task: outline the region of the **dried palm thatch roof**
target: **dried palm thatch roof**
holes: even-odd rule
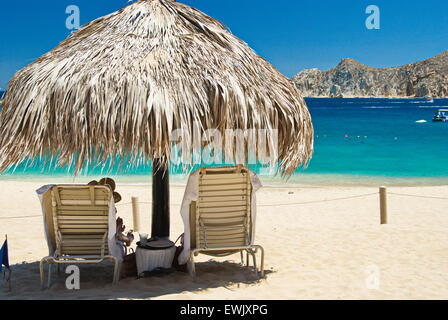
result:
[[[3,110],[0,115],[0,170],[4,170],[17,163],[36,156],[54,156],[60,165],[72,163],[79,169],[91,161],[106,161],[112,157],[130,154],[132,164],[155,158],[169,159],[171,148],[168,135],[172,129],[183,129],[188,136],[192,135],[194,121],[199,121],[202,131],[212,127],[223,131],[227,128],[250,129],[278,129],[280,170],[288,175],[311,158],[313,147],[313,129],[309,112],[303,99],[291,82],[234,35],[220,22],[191,7],[172,0],[140,0],[114,13],[90,22],[52,50],[15,74],[4,97]]]

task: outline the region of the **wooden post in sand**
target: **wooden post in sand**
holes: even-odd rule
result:
[[[137,197],[133,197],[131,198],[132,202],[132,206],[133,222],[133,230],[136,231],[140,231],[140,223],[139,210],[138,199]]]
[[[387,224],[387,191],[386,187],[382,186],[379,188],[380,200],[380,208],[381,224]]]

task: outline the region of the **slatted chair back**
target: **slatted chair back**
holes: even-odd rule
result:
[[[193,247],[207,249],[246,246],[250,244],[251,230],[251,203],[252,187],[248,168],[240,166],[232,167],[204,168],[200,169],[199,178],[199,190],[198,201],[194,204],[192,222],[192,232],[195,237]]]
[[[106,186],[82,186],[72,185],[52,187],[52,204],[54,228],[57,246],[57,256],[98,256],[102,257],[108,253],[107,237],[108,233],[108,222],[109,208],[112,196],[110,188]]]

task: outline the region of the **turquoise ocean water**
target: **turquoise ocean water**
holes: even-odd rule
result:
[[[288,184],[347,184],[374,185],[381,184],[414,185],[433,185],[448,184],[448,123],[433,123],[431,120],[434,113],[438,108],[448,108],[448,99],[435,99],[432,104],[424,99],[330,99],[310,98],[306,100],[312,115],[315,132],[315,155],[306,170],[300,169],[288,180]],[[40,161],[29,167],[20,166],[14,171],[1,175],[0,179],[48,179],[46,178],[81,181],[106,174],[100,167],[92,169],[74,179],[66,169],[50,169],[42,166]],[[145,165],[131,169],[115,167],[107,174],[115,177],[123,182],[138,183],[149,182],[150,165]],[[251,169],[263,176],[265,181],[275,183],[287,183],[280,178],[267,175],[260,167],[254,166]],[[177,168],[171,168],[171,173],[175,181],[184,182],[186,177]]]
[[[342,182],[369,183],[377,184],[382,181],[403,184],[448,184],[448,123],[432,123],[433,114],[440,108],[448,108],[448,99],[435,99],[433,103],[428,102],[424,99],[307,99],[307,103],[311,112],[315,129],[315,155],[304,175],[324,175],[318,178],[326,180],[336,179]]]

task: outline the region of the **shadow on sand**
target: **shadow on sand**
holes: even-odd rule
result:
[[[222,287],[232,291],[238,290],[239,286],[249,286],[265,280],[257,278],[252,268],[248,268],[232,261],[221,261],[209,260],[208,262],[196,262],[196,280],[192,279],[187,273],[176,272],[162,277],[154,277],[138,279],[132,278],[122,279],[117,286],[112,286],[113,270],[113,265],[109,263],[94,265],[79,265],[81,278],[81,290],[67,290],[65,284],[66,279],[69,275],[65,274],[63,266],[58,276],[55,265],[52,269],[52,285],[50,289],[40,290],[39,262],[17,264],[11,266],[12,272],[12,291],[8,293],[5,288],[0,288],[0,299],[135,299],[149,299],[164,296],[169,295],[198,293],[205,290]],[[264,274],[268,275],[274,271],[266,270]],[[47,278],[48,272],[46,264],[45,274]]]

